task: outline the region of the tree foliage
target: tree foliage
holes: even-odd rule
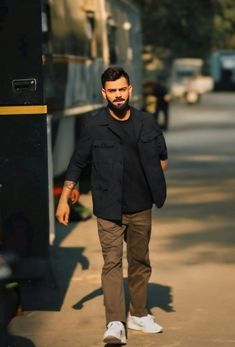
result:
[[[215,6],[214,25],[213,48],[218,49],[225,49],[223,48],[231,49],[235,49],[235,0],[216,0],[214,6]]]
[[[134,0],[132,1],[140,7],[142,17],[143,37],[143,41],[145,45],[149,44],[155,46],[161,52],[170,55],[171,58],[186,56],[200,57],[204,58],[209,55],[212,50],[217,49],[235,48],[235,0],[179,0],[175,1],[169,0]]]

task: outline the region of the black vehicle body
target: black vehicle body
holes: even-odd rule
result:
[[[29,269],[31,276],[41,277],[44,272],[44,259],[48,257],[50,240],[54,239],[54,216],[53,179],[63,176],[74,148],[84,118],[102,107],[100,76],[103,70],[110,65],[121,65],[129,72],[135,90],[132,103],[137,106],[141,106],[141,30],[138,10],[127,0],[0,0],[0,34],[1,52],[0,61],[1,65],[0,84],[0,182],[2,186],[0,212],[2,219],[0,234],[0,243],[4,243],[6,248],[10,248],[13,244],[20,256],[25,259],[19,271],[20,276],[26,277]]]

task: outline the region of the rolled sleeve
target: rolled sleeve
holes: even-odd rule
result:
[[[159,156],[160,160],[167,160],[168,158],[168,153],[166,144],[165,139],[163,135],[164,134],[162,134],[158,136],[158,140]]]
[[[65,180],[76,182],[78,181],[81,175],[82,171],[86,166],[89,162],[89,161],[91,154],[91,144],[92,142],[90,134],[89,127],[86,123],[81,131],[81,135],[80,138],[77,143],[76,148],[72,156],[68,165],[65,177]]]

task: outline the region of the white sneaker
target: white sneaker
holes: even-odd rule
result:
[[[110,344],[126,344],[126,337],[125,328],[123,323],[119,321],[111,321],[108,325],[104,335],[104,342]]]
[[[163,328],[158,324],[154,321],[154,317],[153,316],[149,314],[146,316],[141,317],[133,316],[132,317],[129,313],[127,324],[127,327],[130,329],[136,330],[140,330],[146,333],[159,333],[163,331]]]

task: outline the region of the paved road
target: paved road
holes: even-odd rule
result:
[[[235,346],[235,235],[234,231],[235,219],[234,209],[235,199],[235,94],[217,93],[204,96],[200,104],[193,106],[177,103],[172,104],[171,109],[170,130],[166,135],[169,151],[169,168],[167,173],[168,189],[168,199],[164,208],[160,210],[153,208],[153,230],[151,244],[151,255],[153,271],[149,288],[149,307],[165,330],[162,334],[148,335],[137,332],[129,332],[128,346],[133,347],[157,346],[162,347],[226,347]],[[15,347],[84,347],[103,346],[104,314],[102,293],[100,287],[100,272],[102,261],[96,230],[95,217],[85,222],[70,225],[67,229],[57,225],[56,245],[52,250],[52,265],[55,281],[50,281],[51,275],[39,289],[26,288],[25,292],[31,301],[27,300],[26,311],[23,317],[16,317],[11,326],[13,334],[21,336]],[[87,205],[91,205],[90,195],[81,197]],[[124,269],[126,275],[126,261]]]

